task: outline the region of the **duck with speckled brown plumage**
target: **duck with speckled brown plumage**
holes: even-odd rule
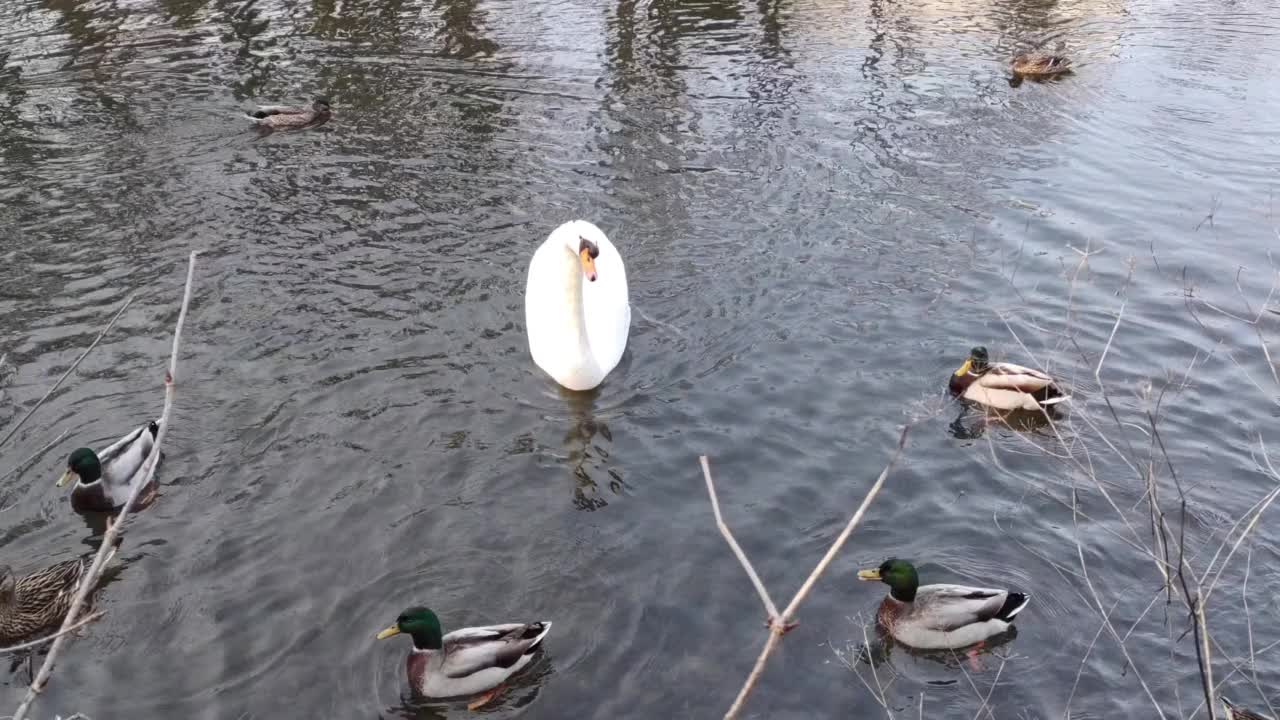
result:
[[[285,130],[309,128],[323,124],[332,117],[332,109],[329,100],[323,97],[317,97],[310,106],[261,106],[248,116],[263,130]]]
[[[57,627],[63,620],[91,562],[91,556],[65,560],[20,577],[16,576],[8,565],[0,565],[0,645],[9,645],[33,635],[41,630]],[[115,544],[108,558],[109,562],[118,548],[121,538],[117,535]]]
[[[883,601],[877,613],[878,622],[897,642],[921,650],[961,649],[983,642],[1008,630],[1014,619],[1029,603],[1029,595],[1001,590],[942,584],[920,585],[916,569],[910,562],[899,559],[889,559],[877,567],[858,572],[859,579],[869,581],[878,580],[890,585],[890,593]]]
[[[1072,68],[1070,59],[1060,55],[1055,55],[1036,52],[1018,54],[1011,62],[1012,71],[1016,76],[1034,78],[1047,78],[1070,72]]]
[[[1228,720],[1273,720],[1273,718],[1267,717],[1228,700],[1225,696],[1219,695],[1218,697],[1224,707]]]

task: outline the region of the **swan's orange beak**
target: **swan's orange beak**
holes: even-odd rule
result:
[[[591,256],[589,248],[583,248],[579,254],[581,261],[583,271],[589,281],[594,282],[597,278],[597,274],[594,260]]]

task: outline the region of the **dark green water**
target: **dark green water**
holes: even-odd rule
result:
[[[71,448],[103,443],[156,413],[189,250],[204,249],[180,367],[183,374],[158,502],[129,527],[121,572],[100,597],[107,616],[68,648],[35,715],[105,718],[468,717],[464,707],[413,702],[402,674],[406,643],[372,639],[406,604],[429,603],[450,626],[545,618],[556,622],[544,656],[488,714],[535,718],[720,717],[764,642],[760,603],[713,525],[696,457],[711,454],[727,518],[781,604],[799,586],[885,463],[902,423],[918,419],[903,462],[809,601],[747,708],[753,718],[883,717],[884,712],[836,652],[849,657],[885,588],[856,582],[853,572],[895,553],[917,559],[927,580],[1007,586],[1034,594],[1015,639],[974,669],[894,652],[877,670],[896,716],[949,718],[984,716],[973,682],[1000,718],[1155,716],[1144,681],[1168,718],[1190,716],[1201,693],[1184,607],[1166,603],[1157,566],[1134,546],[1152,541],[1142,474],[1156,466],[1162,504],[1180,527],[1176,493],[1146,420],[1159,399],[1160,434],[1187,493],[1187,557],[1202,573],[1235,520],[1280,481],[1262,472],[1262,444],[1280,454],[1280,391],[1259,339],[1280,359],[1280,315],[1260,312],[1274,283],[1280,155],[1280,10],[1266,2],[731,2],[369,2],[0,0],[0,353],[7,353],[0,429],[17,420],[88,343],[131,289],[142,295],[76,374],[0,452],[2,472],[67,429],[72,434],[21,475],[0,480],[0,559],[23,571],[88,549],[93,532],[53,485]],[[526,262],[552,227],[577,216],[599,223],[625,256],[636,315],[627,356],[596,395],[562,394],[529,360],[522,318]],[[975,343],[1061,374],[1078,395],[1060,441],[1050,432],[976,431],[942,395],[947,375]],[[1279,636],[1275,522],[1267,514],[1229,563],[1209,603],[1218,678]],[[257,138],[239,116],[255,102],[302,101],[318,93],[333,98],[336,118],[316,131]],[[1005,63],[1016,50],[1062,41],[1079,68],[1061,82],[1009,86]],[[1079,557],[1137,668],[1105,631],[1082,662],[1101,624]],[[1247,665],[1224,682],[1233,697],[1263,708]],[[1259,686],[1280,688],[1280,654],[1257,659]],[[6,674],[0,709],[16,707],[28,678]],[[1120,422],[1111,416],[1093,373],[1124,306],[1101,376]],[[1066,454],[1094,468],[1113,504]],[[1248,558],[1250,625],[1240,591]]]

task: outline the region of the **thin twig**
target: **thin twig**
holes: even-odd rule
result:
[[[1159,717],[1164,720],[1166,717],[1153,693],[1130,656],[1124,641],[1115,630],[1107,615],[1101,599],[1090,578],[1084,557],[1083,550],[1080,540],[1080,531],[1078,523],[1079,513],[1074,511],[1078,508],[1078,502],[1074,488],[1072,492],[1073,525],[1078,559],[1086,585],[1093,598],[1095,607],[1102,617],[1107,629],[1119,647],[1127,663],[1133,670],[1135,675]]]
[[[751,672],[725,716],[724,720],[733,720],[741,710],[747,698],[757,683],[769,658],[781,638],[792,626],[795,611],[860,522],[870,504],[875,498],[892,470],[902,455],[908,434],[912,426],[909,424],[903,427],[895,452],[842,531],[781,614],[770,623],[768,640],[761,651]]]
[[[32,704],[47,683],[66,636],[60,632],[73,625],[87,598],[92,593],[107,562],[114,553],[117,537],[132,510],[141,490],[152,482],[167,432],[176,389],[177,367],[181,337],[191,297],[198,251],[192,251],[189,257],[188,272],[181,307],[175,328],[170,362],[164,378],[165,390],[164,404],[158,432],[152,449],[143,466],[143,471],[136,476],[131,486],[128,498],[116,519],[105,532],[99,549],[75,596],[64,620],[59,634],[54,640],[44,661],[23,700],[13,715],[12,720],[23,720]]]
[[[776,622],[779,618],[778,611],[753,566],[737,542],[722,516],[707,456],[703,455],[699,459],[710,498],[717,526],[751,580],[765,607],[770,623]]]
[[[895,720],[893,713],[889,705],[884,688],[879,679],[874,657],[870,657],[869,663],[873,677],[879,692],[877,700],[885,711],[889,720]],[[864,640],[864,647],[870,656],[871,652],[871,645],[867,631],[867,623],[863,622],[861,628]],[[855,673],[861,680],[861,674]]]
[[[69,434],[69,430],[65,430],[55,438],[30,456],[8,471],[0,475],[0,480],[5,479],[22,471],[31,463],[51,448],[59,443]]]
[[[998,668],[994,679],[978,710],[975,714],[973,720],[979,720],[984,710],[988,709],[990,698],[999,682],[1000,677],[1008,659],[1007,656],[1002,656],[1000,664]],[[989,711],[990,716],[994,713]]]
[[[881,473],[848,523],[783,612],[782,619],[784,623],[791,621],[795,611],[860,522],[865,512],[880,490],[891,471],[901,457],[911,425],[906,425],[901,432],[895,453]]]
[[[76,630],[102,617],[105,613],[105,611],[98,610],[82,618],[70,627],[63,628],[54,633],[38,639],[7,647],[0,648],[0,654],[5,654],[19,651],[35,647],[54,640],[62,635]]]
[[[44,395],[9,431],[0,441],[0,447],[10,439],[31,416],[52,394],[78,366],[99,343],[105,335],[115,324],[124,311],[134,301],[134,293],[131,293],[105,327],[98,335],[93,342],[72,364]]]

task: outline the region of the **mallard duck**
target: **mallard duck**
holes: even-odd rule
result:
[[[8,565],[0,566],[0,645],[8,645],[32,635],[41,630],[59,625],[64,618],[92,560],[87,556],[62,561],[19,578],[15,576]],[[117,535],[112,558],[122,538]]]
[[[1228,720],[1273,720],[1273,719],[1231,702],[1225,696],[1219,695],[1219,699],[1223,704]]]
[[[859,579],[869,581],[878,580],[889,585],[891,590],[878,609],[877,619],[893,638],[907,646],[923,650],[964,648],[984,641],[1008,630],[1014,618],[1029,603],[1029,596],[1004,590],[941,584],[920,586],[915,566],[905,560],[889,559],[876,568],[863,570],[858,573]]]
[[[331,105],[328,99],[323,97],[317,97],[310,106],[262,106],[249,115],[261,127],[273,129],[297,129],[319,125],[329,120],[332,115]]]
[[[526,327],[531,355],[536,365],[568,390],[582,391],[596,388],[620,361],[627,343],[631,316],[625,267],[620,254],[604,233],[591,222],[577,220],[563,224],[554,230],[536,251],[530,264],[525,295]]]
[[[394,624],[378,633],[376,637],[380,640],[404,633],[411,636],[413,644],[406,663],[409,682],[414,691],[424,696],[437,698],[467,696],[492,690],[527,665],[553,624],[549,620],[524,624],[516,623],[459,629],[443,636],[439,619],[432,610],[418,605],[402,611]]]
[[[1071,68],[1071,61],[1064,56],[1033,52],[1020,54],[1014,57],[1011,63],[1012,70],[1015,75],[1030,77],[1047,77],[1069,72]]]
[[[949,380],[949,388],[951,392],[981,405],[1004,411],[1021,410],[1036,411],[1068,400],[1069,396],[1065,395],[1050,376],[1038,370],[1011,363],[989,363],[987,348],[979,346],[972,349],[968,358]]]
[[[140,427],[97,453],[88,448],[79,448],[73,451],[68,458],[66,470],[56,483],[60,488],[74,476],[76,482],[71,495],[72,508],[78,512],[109,512],[124,505],[128,498],[132,481],[141,470],[153,447],[155,438],[159,431],[159,420]]]

